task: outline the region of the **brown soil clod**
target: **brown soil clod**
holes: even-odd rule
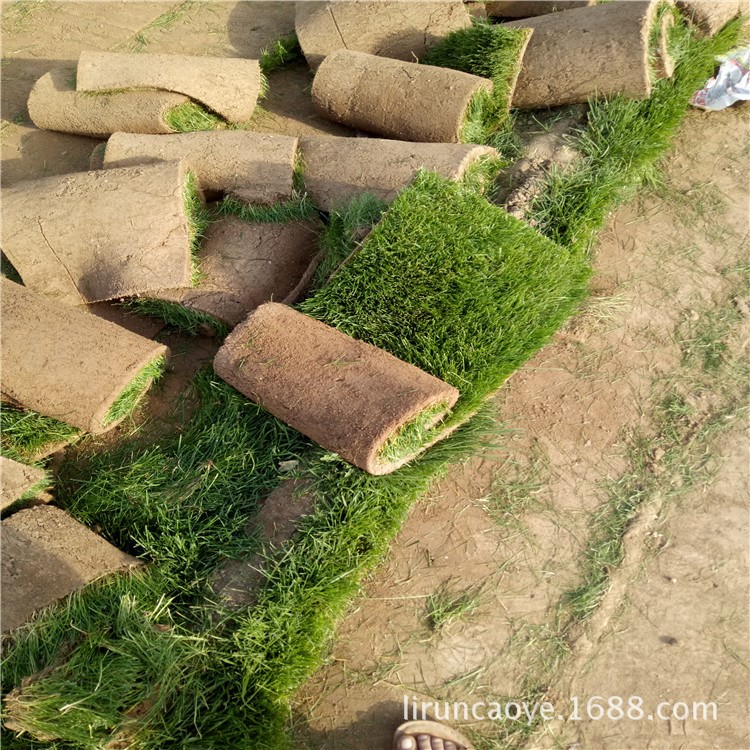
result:
[[[644,98],[650,95],[651,89],[649,36],[658,3],[654,0],[615,0],[602,5],[579,8],[518,21],[508,22],[507,27],[532,28],[534,32],[525,51],[522,66],[512,100],[512,108],[533,109],[583,103],[593,96],[604,97],[619,94],[633,98]],[[668,69],[666,57],[661,66]]]
[[[340,207],[362,193],[371,193],[386,202],[392,201],[401,190],[409,185],[421,168],[436,172],[446,178],[457,180],[461,178],[469,165],[482,156],[498,153],[492,147],[458,144],[416,143],[374,138],[356,138],[312,136],[300,138],[300,149],[305,167],[304,179],[305,187],[315,204],[327,212]]]
[[[96,578],[140,565],[138,560],[122,552],[54,506],[41,505],[19,511],[0,523],[3,553],[1,562],[3,599],[2,632],[13,631],[31,618],[34,613],[62,599]]]
[[[84,311],[49,300],[13,282],[2,278],[3,315],[0,320],[3,345],[0,359],[3,375],[2,396],[25,408],[62,421],[88,432],[101,433],[115,426],[118,420],[107,422],[110,407],[139,373],[156,358],[168,354],[167,347],[137,335]]]
[[[3,207],[2,242],[4,251],[26,285],[50,298],[73,305],[138,295],[163,289],[190,285],[191,274],[189,229],[184,200],[186,173],[179,161],[131,168],[75,173],[18,183],[2,191]]]
[[[148,88],[175,92],[189,97],[232,123],[243,123],[251,118],[261,92],[261,73],[258,59],[201,57],[184,55],[83,51],[80,56],[77,71],[77,90],[91,92]]]
[[[328,118],[355,128],[406,141],[452,143],[458,142],[471,99],[481,91],[492,91],[492,82],[488,79],[451,69],[399,61],[347,50],[339,50],[329,55],[320,66],[313,82],[312,95],[315,105]]]
[[[595,5],[598,0],[496,0],[486,3],[487,14],[489,17],[522,18],[534,17],[567,10]]]
[[[459,392],[450,385],[378,348],[347,335],[281,304],[268,303],[261,306],[230,334],[216,356],[213,366],[219,376],[280,419],[351,463],[372,474],[388,474],[415,456],[409,455],[395,460],[381,460],[380,453],[389,440],[426,411],[436,410],[435,423],[447,414],[458,398]]]
[[[721,29],[727,22],[741,13],[750,11],[747,0],[677,0],[677,7],[683,15],[706,36],[711,36]]]
[[[0,510],[5,510],[27,494],[33,491],[34,487],[44,482],[48,474],[41,468],[24,464],[0,455]],[[39,494],[43,494],[41,488]]]
[[[227,193],[249,203],[270,203],[290,199],[293,191],[294,168],[298,139],[293,137],[244,131],[208,131],[161,136],[137,135],[124,132],[112,135],[107,143],[103,161],[103,168],[122,167],[155,162],[181,160],[196,174],[201,187],[205,190]]]
[[[399,60],[414,61],[423,55],[427,49],[452,32],[471,26],[471,18],[461,0],[406,2],[395,0],[324,0],[320,2],[298,2],[296,6],[295,30],[303,52],[310,67],[315,71],[326,56],[339,49],[347,49]]]
[[[115,131],[161,134],[173,132],[166,119],[168,111],[189,101],[188,97],[171,92],[150,90],[128,91],[96,95],[82,94],[76,91],[68,70],[58,69],[47,73],[36,82],[29,95],[28,108],[30,118],[37,128],[104,138]]]
[[[241,322],[248,313],[263,303],[273,300],[286,300],[299,283],[316,254],[319,225],[315,222],[295,222],[284,224],[247,222],[235,217],[227,217],[209,226],[200,255],[202,277],[197,288],[166,290],[157,294],[156,298],[180,304],[188,308],[204,312],[232,326]]]

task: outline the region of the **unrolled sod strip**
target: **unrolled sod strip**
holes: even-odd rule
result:
[[[76,173],[19,183],[2,191],[2,248],[27,285],[50,298],[74,305],[142,294],[166,288],[191,286],[190,233],[185,204],[188,174],[179,161],[128,168]]]
[[[644,98],[650,95],[652,84],[649,59],[652,23],[656,22],[657,1],[617,0],[600,5],[576,9],[508,23],[508,27],[528,27],[534,30],[524,55],[522,67],[512,99],[512,107],[522,109],[532,109],[582,103],[594,96],[603,97],[619,94],[634,98]],[[663,68],[671,69],[672,65],[666,61]]]
[[[596,4],[597,0],[496,0],[485,3],[488,17],[523,18],[533,17],[582,7],[588,7]]]
[[[27,465],[0,455],[0,510],[5,510],[18,500],[37,497],[45,491],[49,482],[47,472],[38,467]]]
[[[499,154],[493,147],[458,144],[418,143],[372,138],[322,137],[312,136],[300,138],[300,151],[304,165],[304,185],[314,203],[325,211],[330,211],[347,203],[366,191],[387,202],[392,201],[400,190],[408,186],[422,167],[447,178],[457,180],[461,178],[470,164],[483,157]]]
[[[165,290],[153,298],[142,298],[134,301],[134,309],[149,313],[159,311],[160,303],[171,303],[212,316],[232,328],[244,319],[248,313],[263,303],[273,300],[285,300],[298,284],[317,252],[318,226],[312,222],[295,222],[284,224],[247,222],[235,217],[227,217],[209,226],[200,254],[201,279],[197,288]]]
[[[153,378],[164,365],[168,352],[166,347],[78,309],[49,300],[4,278],[1,282],[3,313],[0,323],[3,343],[0,361],[3,373],[2,395],[25,408],[56,419],[88,432],[101,433],[113,427],[124,418],[150,385]]]
[[[271,203],[291,198],[298,139],[294,137],[245,131],[215,131],[188,133],[164,136],[136,135],[128,133],[116,133],[108,140],[102,166],[109,168],[182,159],[197,176],[202,189],[227,193],[243,201],[255,203]]]
[[[462,0],[446,0],[411,2],[399,0],[329,0],[321,2],[302,1],[296,3],[295,29],[300,45],[310,67],[315,70],[329,53],[342,48],[405,61],[413,61],[421,57],[429,47],[451,32],[471,25],[471,18]]]
[[[713,35],[718,31],[730,20],[741,13],[750,13],[750,3],[746,0],[677,0],[677,5],[683,15],[705,35]]]
[[[240,123],[249,120],[255,109],[262,87],[262,77],[258,60],[249,59],[202,57],[181,55],[84,51],[79,58],[76,83],[79,92],[93,92],[129,89],[152,88],[184,94],[232,123]]]
[[[69,70],[57,69],[47,73],[36,82],[29,95],[28,104],[29,117],[37,128],[104,138],[115,131],[158,134],[174,132],[168,123],[170,111],[189,102],[189,98],[180,94],[164,91],[144,90],[120,92],[93,96],[76,92]]]
[[[397,455],[391,450],[395,440],[409,437],[438,423],[451,409],[460,394],[452,386],[372,345],[357,340],[281,304],[269,303],[260,307],[231,333],[215,357],[214,368],[219,376],[280,419],[356,466],[372,474],[385,474],[395,470],[422,451],[407,439],[410,450]]]
[[[450,69],[399,61],[340,49],[328,56],[320,66],[313,82],[312,95],[314,103],[328,118],[346,125],[392,138],[409,141],[451,143],[459,141],[472,98],[478,94],[492,91],[492,82],[488,79]]]
[[[53,506],[41,505],[20,511],[0,523],[2,546],[3,633],[14,630],[28,620],[38,610],[48,606],[81,588],[90,581],[108,574],[133,568],[142,564],[135,558],[120,551],[60,509]]]

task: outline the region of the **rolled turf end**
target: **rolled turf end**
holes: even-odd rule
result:
[[[112,404],[102,420],[102,425],[106,427],[123,420],[133,412],[147,391],[164,373],[167,361],[165,355],[159,355],[152,360],[136,375]]]
[[[493,92],[479,91],[473,96],[466,113],[460,137],[461,142],[488,144],[491,135],[499,130],[508,116],[524,53],[533,32],[527,28],[506,28],[479,21],[469,28],[453,32],[429,51],[419,62],[425,64],[454,69],[493,80]]]
[[[36,412],[24,410],[3,402],[0,408],[0,445],[3,456],[22,462],[33,462],[45,457],[56,450],[70,444],[80,437],[81,433],[77,428],[53,418],[44,416]]]

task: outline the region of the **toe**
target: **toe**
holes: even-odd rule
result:
[[[417,740],[418,750],[432,750],[431,739],[429,735],[423,734],[417,735]]]
[[[417,743],[414,737],[408,735],[404,735],[399,738],[397,745],[397,750],[417,750]]]
[[[445,747],[443,739],[438,737],[432,737],[431,742],[431,750],[445,750]]]
[[[444,741],[444,750],[460,750],[457,745],[453,742],[449,740]]]

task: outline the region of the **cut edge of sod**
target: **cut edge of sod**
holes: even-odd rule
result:
[[[306,194],[297,194],[289,200],[273,204],[253,204],[244,202],[232,196],[227,196],[218,204],[216,211],[221,216],[234,216],[251,223],[272,223],[283,224],[293,222],[309,220],[318,217],[318,210]]]
[[[24,463],[35,463],[49,453],[49,448],[70,444],[81,436],[80,430],[59,420],[6,403],[1,403],[0,408],[0,443],[2,455]]]
[[[163,374],[166,368],[166,356],[158,355],[142,368],[113,402],[102,419],[102,425],[106,427],[123,420],[133,412],[147,391]]]
[[[493,136],[501,129],[509,114],[513,94],[521,67],[523,56],[533,31],[526,28],[504,28],[480,19],[474,19],[472,26],[452,32],[443,40],[431,48],[419,62],[425,64],[454,69],[492,80],[493,92],[479,91],[473,96],[467,108],[459,137],[461,142],[492,145]]]
[[[16,502],[31,500],[37,498],[41,493],[45,492],[51,488],[53,484],[52,479],[49,475],[47,475],[25,491],[21,495]]]
[[[178,302],[151,297],[139,297],[130,299],[122,303],[122,306],[136,313],[164,320],[167,324],[187,334],[196,335],[208,332],[218,338],[225,338],[231,327],[225,322],[207,312],[189,307]]]
[[[184,208],[188,224],[190,261],[191,265],[191,286],[198,286],[202,277],[202,273],[200,265],[200,253],[202,242],[211,220],[211,214],[205,203],[196,174],[191,170],[186,170],[183,191]]]

